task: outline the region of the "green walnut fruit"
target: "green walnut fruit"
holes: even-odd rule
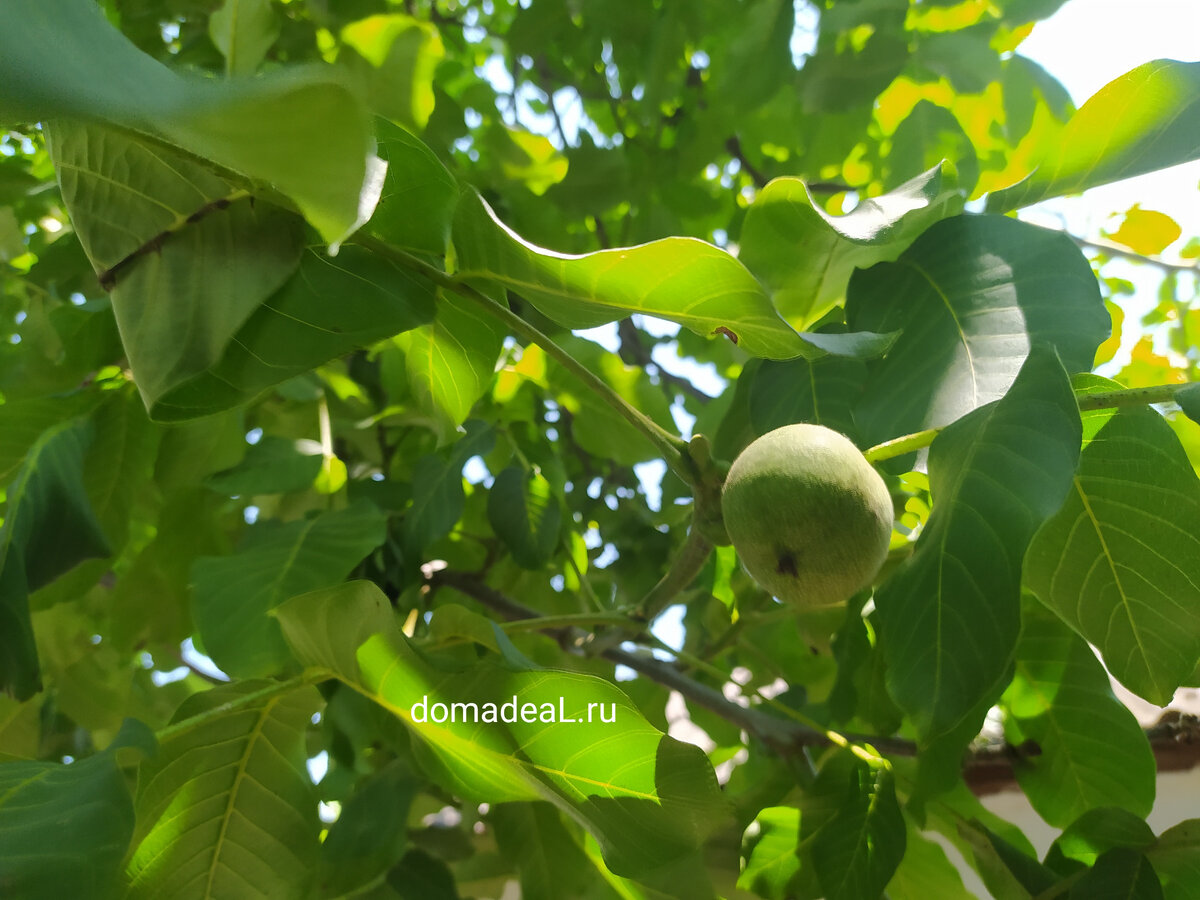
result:
[[[732,464],[723,489],[721,507],[727,532],[746,570],[760,586],[782,601],[807,609],[838,605],[872,581],[886,559],[893,520],[893,503],[882,479],[852,442],[838,432],[814,424],[793,424],[769,432],[748,445]]]

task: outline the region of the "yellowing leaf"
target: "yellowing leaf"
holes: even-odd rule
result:
[[[1140,254],[1150,256],[1159,254],[1182,235],[1182,228],[1169,216],[1161,212],[1143,209],[1136,205],[1126,213],[1123,222],[1117,231],[1108,235],[1112,240],[1125,246]]]

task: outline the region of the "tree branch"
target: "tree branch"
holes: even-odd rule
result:
[[[891,736],[854,734],[840,735],[770,715],[760,708],[733,703],[718,690],[689,677],[673,665],[643,653],[632,653],[616,647],[606,649],[602,655],[608,661],[627,667],[665,687],[680,693],[686,700],[717,715],[756,738],[782,756],[796,755],[808,747],[843,744],[870,745],[881,753],[897,756],[916,756],[919,747],[912,741]],[[1016,769],[1042,752],[1033,741],[1017,747],[1005,743],[991,744],[971,750],[963,759],[963,774],[966,784],[977,795],[986,795],[1010,789],[1016,785]],[[1161,771],[1186,771],[1200,763],[1200,718],[1168,710],[1158,723],[1145,731]],[[538,620],[541,614],[495,590],[474,574],[446,569],[433,573],[428,579],[432,587],[445,586],[460,591],[509,621]],[[556,638],[563,647],[579,647],[585,635],[562,622],[560,617],[548,618],[539,629]]]

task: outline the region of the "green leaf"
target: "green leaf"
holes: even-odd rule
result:
[[[298,217],[271,206],[236,198],[232,186],[191,160],[108,127],[58,122],[47,127],[47,139],[59,176],[62,193],[85,251],[104,281],[112,283],[112,301],[125,350],[147,405],[217,363],[238,330],[260,304],[289,278],[299,262],[304,241]]]
[[[561,523],[561,507],[549,483],[539,471],[529,472],[521,465],[512,465],[501,471],[496,477],[488,495],[487,513],[492,529],[508,548],[515,561],[524,568],[539,570],[550,560],[558,546]]]
[[[302,441],[293,441],[273,436],[265,436],[247,449],[246,456],[238,465],[209,476],[204,483],[210,489],[224,494],[249,496],[302,490],[312,485],[322,467],[322,458],[319,445],[310,446]]]
[[[1200,819],[1189,819],[1166,830],[1159,837],[1155,845],[1147,850],[1146,854],[1159,878],[1164,891],[1165,900],[1198,900],[1200,896]]]
[[[911,716],[923,743],[951,730],[994,690],[1009,665],[1019,637],[1021,564],[1026,546],[1039,524],[1052,515],[1069,488],[1078,453],[1080,429],[1076,400],[1060,363],[1052,351],[1040,346],[1032,353],[1004,399],[973,412],[941,433],[930,448],[929,467],[933,510],[911,559],[877,591],[875,600],[888,672],[888,689],[899,706]]]
[[[1029,548],[1025,566],[1026,586],[1100,651],[1108,669],[1123,685],[1153,703],[1165,705],[1194,668],[1200,649],[1200,481],[1172,429],[1158,413],[1144,406],[1084,412],[1084,447],[1072,487],[1061,509],[1042,527]],[[1091,375],[1077,384],[1088,392],[1109,389],[1114,383]]]
[[[660,452],[641,430],[634,427],[574,374],[552,360],[548,368],[548,383],[556,401],[571,414],[571,434],[576,443],[587,452],[625,466],[658,458]],[[668,400],[659,386],[653,383],[642,367],[626,365],[617,354],[608,352],[590,340],[573,336],[564,336],[557,341],[573,358],[607,383],[621,398],[670,432],[675,430]]]
[[[1030,852],[1015,846],[978,821],[964,821],[959,824],[960,835],[970,849],[976,869],[992,894],[1000,900],[1030,900],[1058,883],[1056,873],[1040,863]]]
[[[804,795],[801,825],[801,841],[812,840],[811,857],[817,878],[828,900],[874,900],[880,896],[905,855],[906,825],[896,798],[893,772],[884,760],[865,762],[847,751],[834,756],[823,765],[812,788]]]
[[[93,436],[89,425],[68,420],[47,430],[34,442],[13,482],[7,487],[7,507],[0,533],[0,687],[23,701],[40,689],[37,652],[30,620],[28,593],[41,587],[87,558],[108,556],[111,551],[89,502],[83,482],[84,451]]]
[[[861,396],[867,372],[865,365],[859,360],[828,358],[819,360],[763,361],[749,381],[748,409],[751,427],[760,435],[788,424],[803,422],[825,425],[854,439],[857,433],[852,411]]]
[[[922,98],[896,129],[892,137],[892,149],[887,158],[887,165],[891,175],[885,182],[885,186],[933,164],[946,165],[938,161],[949,160],[948,171],[954,175],[954,180],[968,196],[974,189],[979,177],[979,164],[974,146],[954,114],[949,109]]]
[[[424,128],[434,107],[433,74],[444,55],[443,43],[435,26],[399,13],[371,16],[351,23],[341,30],[342,40],[357,51],[371,66],[367,79],[371,104],[374,111],[406,127],[420,129]]]
[[[369,775],[360,782],[351,796],[343,802],[340,814],[321,845],[318,884],[321,896],[335,897],[351,893],[366,886],[399,860],[407,844],[407,822],[411,805],[422,784],[403,762],[394,760],[382,769]]]
[[[91,505],[113,551],[118,553],[128,540],[135,506],[145,495],[153,472],[162,432],[151,423],[135,390],[127,386],[123,390],[110,392],[106,402],[91,415],[94,433],[84,464],[84,483]]]
[[[801,852],[803,848],[800,842],[801,810],[795,807],[780,806],[761,809],[754,821],[758,833],[748,838],[743,853],[745,863],[737,883],[738,887],[770,900],[786,900],[794,895],[809,896],[816,890],[813,873],[809,871]]]
[[[385,540],[385,519],[376,507],[363,501],[343,509],[326,512],[308,520],[283,523],[268,520],[249,529],[240,551],[230,556],[198,558],[192,567],[193,615],[206,651],[221,669],[239,678],[259,677],[278,672],[290,658],[276,622],[266,614],[289,597],[343,580],[359,561]]]
[[[225,0],[222,6],[211,14],[209,21],[209,36],[225,58],[227,75],[250,75],[254,73],[279,35],[280,25],[269,0]]]
[[[1073,885],[1068,897],[1074,900],[1163,900],[1164,895],[1162,887],[1152,865],[1144,854],[1127,848],[1115,848],[1103,854],[1088,874]]]
[[[1158,60],[1146,63],[1110,82],[1080,108],[1054,139],[1045,142],[1046,152],[1031,176],[1009,189],[992,194],[987,201],[989,212],[1006,212],[1054,197],[1081,192],[1086,189],[1192,160],[1200,155],[1200,63]]]
[[[134,829],[134,807],[123,775],[112,752],[105,752],[68,764],[26,761],[0,763],[0,895],[28,900],[60,900],[65,897],[108,898],[115,894],[119,869]]]
[[[404,520],[405,544],[414,554],[419,555],[422,549],[450,532],[462,514],[464,495],[462,484],[462,468],[472,456],[489,453],[495,441],[495,430],[478,420],[470,420],[465,425],[466,434],[452,446],[447,460],[435,454],[426,455],[417,461],[412,476],[413,493],[411,507],[407,510]]]
[[[409,384],[420,408],[432,418],[440,442],[445,443],[470,414],[474,405],[491,385],[506,333],[504,327],[474,304],[455,295],[443,293],[439,296],[433,323],[414,330],[399,343],[405,350],[405,367]]]
[[[570,256],[534,247],[505,226],[477,194],[464,194],[456,214],[454,232],[460,277],[490,279],[515,291],[558,324],[574,329],[595,327],[637,312],[675,321],[704,337],[722,333],[752,355],[779,358],[820,355],[781,319],[757,281],[734,257],[710,244],[690,238],[669,238],[640,246]]]
[[[1173,398],[1187,416],[1196,422],[1200,422],[1200,384],[1191,384],[1175,392]]]
[[[488,822],[494,828],[498,847],[504,858],[515,863],[520,877],[522,900],[558,900],[565,897],[615,897],[615,893],[599,891],[597,870],[563,823],[560,812],[551,804],[544,802],[498,804],[488,815]]]
[[[387,883],[402,900],[460,900],[453,874],[443,861],[418,848],[408,851],[399,863],[388,873]]]
[[[1023,756],[1014,766],[1015,775],[1037,813],[1050,824],[1063,829],[1086,811],[1102,807],[1120,807],[1144,818],[1149,813],[1155,797],[1156,763],[1148,742],[1134,715],[1112,694],[1107,674],[1088,645],[1055,617],[1035,604],[1026,608],[1021,636],[1016,655],[1016,673],[1003,698],[1006,739],[1015,747],[1032,740],[1041,750],[1037,755]],[[1096,734],[1104,734],[1104,748],[1096,747]]]
[[[1120,808],[1111,807],[1091,809],[1069,825],[1055,841],[1046,857],[1048,864],[1054,865],[1054,861],[1070,860],[1088,867],[1093,865],[1101,854],[1116,847],[1144,850],[1155,844],[1155,836],[1143,817]]]
[[[450,240],[451,225],[460,190],[455,179],[428,146],[402,128],[384,119],[376,119],[379,155],[389,164],[378,206],[365,228],[368,232],[392,244],[408,250],[444,257]]]
[[[961,196],[943,186],[943,172],[940,164],[887,194],[863,200],[851,212],[841,216],[829,215],[812,197],[801,179],[788,177],[774,179],[757,196],[747,212],[742,229],[738,258],[764,285],[783,317],[799,328],[817,321],[844,297],[849,277],[855,268],[866,268],[880,261],[894,260],[907,245],[935,221],[961,210]]]
[[[107,22],[98,7],[89,0],[61,0],[50,7],[37,0],[11,0],[0,9],[0,118],[6,121],[45,121],[74,118],[153,136],[242,176],[272,185],[292,199],[329,244],[337,244],[368,217],[376,202],[381,175],[371,163],[373,144],[369,118],[360,99],[327,68],[295,68],[252,79],[223,81],[176,74],[139,50]]]
[[[305,766],[305,734],[312,716],[323,705],[317,690],[309,685],[283,693],[272,683],[251,681],[225,685],[189,697],[179,709],[156,757],[141,765],[136,803],[138,828],[127,870],[129,898],[190,898],[194,897],[287,898],[304,896],[318,854],[316,800]],[[185,720],[202,716],[194,725]]]
[[[1069,373],[1090,370],[1097,346],[1108,336],[1110,321],[1089,263],[1069,237],[1004,217],[967,215],[941,221],[929,229],[894,263],[884,263],[854,274],[848,291],[847,320],[851,329],[884,332],[902,330],[902,335],[885,358],[874,364],[856,415],[865,439],[873,443],[951,422],[973,409],[1005,395],[1035,342],[1053,345]]]
[[[886,888],[888,900],[927,900],[932,897],[941,900],[971,900],[975,896],[967,891],[957,868],[950,861],[941,845],[925,837],[907,818],[907,833],[904,857]]]
[[[415,652],[393,622],[360,644],[367,627],[360,620],[380,621],[379,611],[387,602],[376,587],[351,584],[340,589],[297,597],[280,607],[276,614],[297,656],[308,666],[328,671],[397,716],[418,740],[419,758],[426,771],[445,788],[466,801],[494,803],[517,800],[548,800],[588,829],[600,842],[607,865],[615,874],[680,885],[688,896],[708,896],[697,855],[704,838],[723,822],[727,811],[709,762],[697,748],[679,743],[653,728],[615,685],[596,677],[563,671],[517,670],[486,660],[461,671],[433,665]],[[464,721],[467,709],[458,706],[455,721],[440,721],[436,704],[476,704],[480,721]],[[510,717],[499,707],[514,700],[523,715],[532,703],[539,719],[484,723],[485,718]],[[544,718],[561,707],[563,721],[551,723]]]
[[[227,344],[218,363],[155,401],[151,411],[157,419],[172,421],[206,415],[246,403],[270,387],[307,372],[326,361],[433,320],[435,296],[431,283],[357,246],[345,246],[335,258],[310,247],[302,257],[298,271],[276,292],[258,307]]]

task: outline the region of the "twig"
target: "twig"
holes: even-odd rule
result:
[[[1102,239],[1091,239],[1068,235],[1080,248],[1097,250],[1109,256],[1115,256],[1141,263],[1147,263],[1166,270],[1178,272],[1187,272],[1200,270],[1200,262],[1178,263],[1167,261],[1158,256],[1146,256],[1120,244]]]
[[[752,164],[745,155],[738,137],[735,135],[727,138],[725,145],[726,149],[734,159],[738,160],[742,168],[760,190],[766,186],[770,179]]]
[[[1077,395],[1078,408],[1082,412],[1086,411],[1171,402],[1178,391],[1198,382],[1182,382],[1136,388],[1125,388],[1108,391]],[[913,451],[930,445],[943,428],[937,427],[897,437],[872,447],[864,452],[864,456],[873,463],[901,456]]]

